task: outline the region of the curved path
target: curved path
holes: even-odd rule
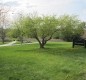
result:
[[[17,42],[18,41],[13,41],[11,42],[6,44],[0,45],[0,47],[5,46],[11,46]]]
[[[0,45],[0,47],[7,46],[19,45],[22,45],[20,44],[14,44],[18,41],[13,41],[11,42],[6,44]],[[39,42],[34,42],[32,43],[23,43],[26,44],[35,44]]]

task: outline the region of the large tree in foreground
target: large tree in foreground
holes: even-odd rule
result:
[[[27,32],[29,36],[34,38],[39,42],[40,48],[44,48],[44,47],[48,40],[49,42],[50,38],[51,40],[53,35],[57,30],[57,21],[55,17],[53,16],[45,16],[41,17],[27,17],[26,22],[25,26],[26,24],[26,32]]]
[[[34,38],[39,42],[40,48],[44,48],[44,47],[48,40],[49,42],[50,38],[51,40],[53,35],[57,30],[57,19],[53,16],[44,16],[40,17],[36,16],[26,16],[28,17],[23,17],[23,19],[22,19],[18,22],[22,22],[22,23],[18,25],[22,26],[24,31],[27,36],[28,34],[28,37],[30,37]]]

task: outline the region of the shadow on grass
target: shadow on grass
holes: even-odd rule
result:
[[[25,54],[26,53],[32,54],[32,53],[36,54],[37,53],[47,54],[51,54],[56,56],[57,55],[68,57],[72,58],[83,57],[83,59],[86,55],[86,49],[85,48],[80,46],[76,46],[75,48],[72,48],[72,44],[70,43],[56,43],[58,44],[54,43],[50,43],[52,44],[48,44],[44,47],[47,47],[43,49],[40,49],[37,47],[38,48],[34,47],[36,48],[32,47],[34,48],[29,48],[20,50],[16,50],[16,52],[20,52]]]

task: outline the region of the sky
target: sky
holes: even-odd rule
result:
[[[80,19],[83,21],[86,21],[86,0],[0,0],[0,5],[8,7],[10,9],[10,13],[9,13],[11,16],[18,13],[32,13],[36,12],[41,15],[57,15],[57,16],[66,14],[73,15],[77,15],[79,18]]]

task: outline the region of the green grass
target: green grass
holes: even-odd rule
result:
[[[71,46],[73,45],[71,43],[61,42],[57,43],[49,43],[47,44],[45,49],[39,49],[39,48],[38,44],[31,44],[19,46],[2,47],[0,47],[0,80],[7,80],[11,77],[14,79],[9,79],[12,80],[18,80],[16,79],[23,80],[86,80],[86,49],[83,49],[85,48],[79,46],[74,48],[74,50]]]

